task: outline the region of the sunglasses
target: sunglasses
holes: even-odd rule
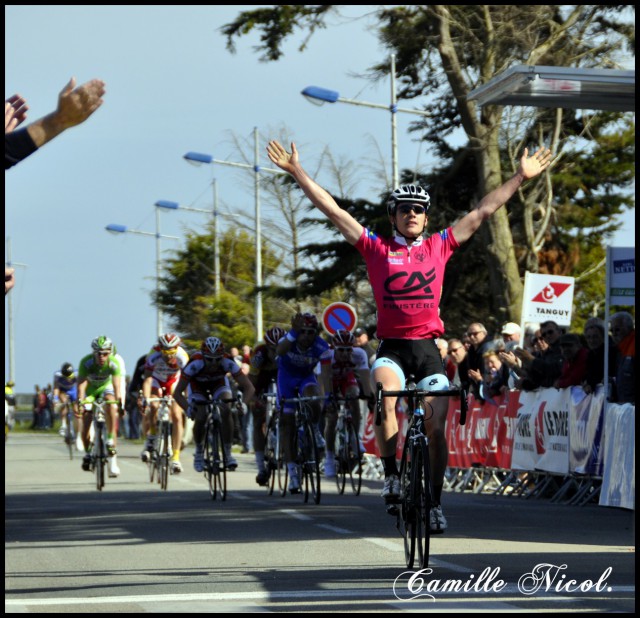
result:
[[[344,346],[340,346],[342,347],[337,347],[334,349],[338,352],[350,352],[354,349],[352,347]]]
[[[548,335],[552,335],[556,333],[557,332],[553,329],[549,329],[542,332],[541,333],[542,337],[547,337]]]
[[[307,335],[315,335],[317,331],[314,329],[307,328],[304,328],[300,329],[300,334]]]
[[[455,348],[449,348],[449,353],[454,353],[464,348],[462,347],[464,346],[459,346]]]
[[[417,205],[401,205],[397,207],[397,212],[403,215],[408,215],[412,210],[415,214],[420,215],[425,213],[425,207]]]
[[[99,356],[109,356],[111,355],[111,351],[98,351],[96,354]]]
[[[533,341],[544,341],[544,337],[542,336],[538,336],[540,337],[535,337],[534,336]]]
[[[467,336],[476,336],[480,334],[481,334],[482,331],[476,331],[474,332],[466,332]]]

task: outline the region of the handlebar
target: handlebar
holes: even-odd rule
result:
[[[468,408],[467,393],[465,388],[434,391],[420,389],[384,390],[381,382],[377,382],[376,387],[376,425],[380,427],[382,420],[382,401],[383,397],[411,397],[415,398],[445,396],[452,396],[459,395],[460,399],[460,416],[459,425],[465,425]]]

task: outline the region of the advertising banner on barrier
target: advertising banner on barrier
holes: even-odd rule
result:
[[[569,425],[569,470],[579,474],[602,475],[603,452],[602,445],[603,412],[604,400],[604,386],[600,385],[595,392],[588,395],[584,393],[581,387],[571,387],[571,395]]]
[[[542,433],[542,450],[536,468],[544,471],[562,474],[567,474],[569,470],[569,410],[571,389],[559,389],[550,388],[540,390],[535,421],[536,433]]]
[[[519,400],[520,406],[517,413],[512,455],[511,468],[517,470],[532,470],[536,469],[539,458],[543,450],[543,435],[536,433],[536,412],[537,392],[521,391]]]

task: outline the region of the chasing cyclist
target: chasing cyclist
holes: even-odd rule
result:
[[[266,403],[261,396],[268,392],[270,385],[276,382],[277,376],[276,347],[280,339],[286,335],[284,328],[272,327],[264,333],[264,342],[256,346],[251,355],[249,377],[255,388],[255,397],[252,403],[253,429],[253,445],[257,470],[256,482],[262,486],[267,485],[270,475],[269,471],[265,469],[264,448],[267,429],[266,424]]]
[[[58,411],[68,406],[72,412],[73,424],[73,435],[78,435],[79,421],[80,417],[77,404],[77,378],[72,363],[64,362],[58,371],[54,372],[53,383],[53,398],[54,410]],[[65,437],[67,429],[67,413],[61,414],[61,426],[59,432],[61,436]]]
[[[329,344],[320,337],[317,317],[311,313],[297,313],[292,319],[292,328],[279,342],[276,349],[278,369],[277,380],[278,397],[287,399],[298,397],[321,397],[323,390],[317,379],[315,369],[319,362],[329,358]],[[281,425],[283,434],[284,456],[288,466],[289,478],[289,489],[292,494],[300,492],[300,480],[297,467],[295,463],[293,450],[295,429],[294,404],[285,403],[282,410]],[[310,402],[312,413],[311,421],[314,428],[316,443],[320,450],[325,449],[325,442],[318,425],[322,410],[321,400]],[[328,371],[324,371],[323,382],[328,384]]]
[[[110,477],[116,477],[121,473],[117,463],[117,455],[116,444],[119,413],[118,408],[118,402],[122,399],[121,386],[121,366],[117,358],[113,355],[114,349],[113,342],[107,337],[103,335],[95,338],[91,343],[92,353],[82,358],[78,366],[78,381],[77,385],[78,401],[82,402],[89,397],[96,399],[101,398],[114,403],[106,407],[107,447],[109,458],[109,464],[108,473]],[[92,410],[84,408],[82,422],[82,440],[85,452],[81,468],[86,471],[90,471],[91,458],[90,431],[92,420]]]
[[[361,395],[368,398],[371,394],[370,374],[367,354],[363,348],[355,346],[355,336],[350,330],[338,330],[332,337],[332,342],[331,356],[322,362],[329,365],[331,369],[332,394],[337,397],[349,398],[347,405],[350,409],[354,427],[359,431],[360,421],[360,410],[359,399]],[[330,397],[325,410],[325,425],[326,455],[324,471],[326,477],[334,477],[336,473],[335,464],[335,431],[337,419],[337,407]],[[364,452],[364,447],[360,444],[361,451]]]
[[[146,403],[149,398],[159,398],[165,395],[173,395],[175,387],[180,377],[182,371],[189,361],[189,356],[181,345],[181,339],[175,333],[167,333],[160,336],[153,352],[148,355],[145,362],[142,389],[143,397],[142,404],[146,409],[143,418],[143,432],[147,435],[141,458],[143,462],[148,462],[155,447],[157,423],[157,415],[159,407],[159,401],[149,401],[147,409]],[[170,416],[172,427],[172,441],[173,451],[170,466],[172,474],[178,474],[183,471],[180,459],[180,454],[183,432],[183,417],[182,410],[175,399],[171,403]]]
[[[179,381],[174,391],[174,396],[177,402],[194,421],[193,434],[195,443],[194,468],[197,472],[204,472],[204,429],[206,418],[206,404],[210,395],[215,399],[232,399],[232,391],[228,376],[230,374],[241,389],[244,403],[249,403],[255,391],[254,386],[235,361],[225,356],[224,344],[218,337],[209,337],[203,341],[200,352],[193,355],[181,374]],[[233,426],[231,410],[228,403],[221,403],[222,437],[228,470],[232,471],[236,469],[238,464],[231,451],[233,432]],[[188,391],[188,401],[183,394]]]
[[[292,176],[308,198],[338,229],[347,241],[359,251],[365,260],[377,307],[377,336],[381,341],[375,361],[371,368],[373,382],[382,383],[384,390],[401,390],[405,384],[405,376],[413,374],[419,388],[446,390],[449,385],[435,340],[444,333],[444,326],[439,314],[439,304],[446,262],[457,248],[474,234],[481,224],[506,203],[525,181],[538,175],[549,166],[552,154],[542,146],[530,158],[526,147],[515,174],[501,186],[487,194],[474,209],[456,222],[453,226],[427,237],[425,233],[430,203],[429,195],[422,187],[411,184],[395,188],[387,201],[387,214],[393,229],[393,239],[383,239],[361,225],[345,210],[341,209],[330,194],[309,177],[300,164],[297,150],[293,142],[290,154],[275,140],[268,143],[267,152],[271,161]],[[448,405],[447,397],[439,397],[430,402],[435,414],[425,423],[431,444],[430,455],[436,505],[431,512],[431,530],[441,532],[448,527],[440,503],[448,455],[445,428]],[[395,457],[398,429],[395,413],[396,399],[388,396],[384,401],[382,424],[374,427],[385,473],[385,480],[382,495],[386,501],[398,500],[400,493],[399,474]]]

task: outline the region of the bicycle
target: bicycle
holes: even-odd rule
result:
[[[210,393],[207,408],[204,432],[204,473],[209,485],[211,499],[215,500],[219,492],[222,501],[226,501],[227,491],[227,458],[224,447],[222,428],[222,421],[220,409],[220,405],[224,403],[230,404],[241,401],[241,394],[237,398],[219,399],[214,399]]]
[[[381,425],[382,401],[384,397],[406,397],[409,422],[407,427],[400,465],[400,480],[401,492],[398,504],[387,504],[388,512],[397,516],[396,526],[404,540],[405,561],[408,569],[413,567],[417,546],[419,568],[428,567],[431,529],[430,524],[430,513],[434,506],[429,454],[429,440],[425,432],[425,403],[433,411],[430,403],[423,401],[426,397],[459,395],[461,406],[460,424],[465,425],[467,410],[467,392],[463,389],[455,389],[432,391],[416,388],[413,376],[409,376],[405,389],[384,391],[381,383],[376,384],[376,424]]]
[[[78,402],[79,405],[85,406],[85,410],[90,410],[93,418],[92,419],[93,439],[90,452],[91,460],[90,469],[96,473],[96,486],[98,491],[102,491],[105,485],[105,469],[108,462],[107,437],[106,415],[104,407],[118,403],[112,400],[106,400],[89,398]]]
[[[358,395],[345,397],[335,397],[334,401],[337,407],[337,416],[335,439],[336,484],[340,496],[344,493],[347,475],[349,477],[354,495],[359,495],[361,490],[363,465],[358,429],[353,423],[352,412],[348,402],[359,399]]]
[[[283,497],[286,492],[286,464],[284,458],[284,451],[279,420],[279,414],[275,404],[277,397],[275,390],[275,385],[273,381],[267,392],[262,395],[266,405],[265,422],[267,428],[265,440],[265,466],[269,473],[269,479],[267,485],[267,491],[269,495],[273,494],[277,477],[279,490]]]
[[[63,434],[64,441],[68,448],[70,460],[73,460],[73,453],[75,445],[76,437],[73,424],[75,414],[73,408],[73,402],[68,395],[65,402],[56,404],[59,410],[60,417],[66,419],[66,423]]]
[[[150,482],[154,482],[154,475],[162,490],[167,490],[170,471],[170,465],[172,453],[172,423],[170,417],[170,412],[173,400],[172,395],[166,395],[162,397],[147,398],[147,402],[159,402],[158,412],[157,410],[156,432],[157,440],[156,447],[151,451],[148,463],[150,478]]]
[[[310,402],[315,401],[326,401],[324,396],[281,398],[281,410],[284,403],[295,403],[295,433],[294,445],[295,461],[300,473],[301,488],[304,484],[304,502],[307,503],[311,494],[315,504],[319,504],[321,499],[320,470],[320,451],[317,447],[314,430],[311,420],[312,414]],[[285,489],[282,495],[285,495],[288,477],[288,470],[285,465],[284,484]]]

